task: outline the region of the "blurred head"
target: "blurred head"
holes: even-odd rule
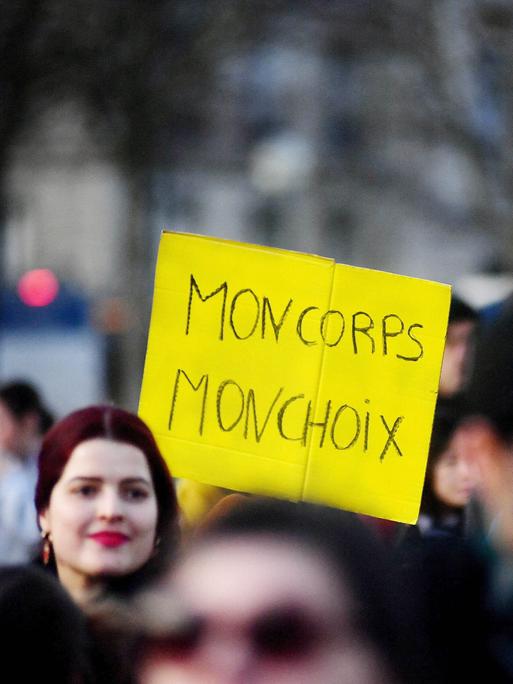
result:
[[[53,422],[52,416],[44,406],[40,396],[34,387],[26,382],[17,381],[0,386],[0,449],[22,458],[32,454],[38,447],[38,443],[42,436],[51,426]]]
[[[172,574],[172,589],[191,617],[182,632],[147,631],[142,643],[139,674],[141,684],[156,684],[167,681],[200,684],[231,684],[245,682],[283,684],[373,684],[398,681],[392,666],[398,623],[387,590],[388,569],[380,553],[364,529],[352,515],[311,505],[272,501],[251,500],[216,520],[186,552]]]
[[[466,448],[478,464],[480,473],[479,494],[489,521],[493,523],[493,531],[497,545],[513,552],[513,339],[513,295],[502,304],[499,315],[483,327],[478,338],[472,374],[467,393],[467,401],[471,418],[459,428],[462,439],[466,440]]]
[[[421,508],[421,512],[435,515],[443,513],[452,509],[463,509],[469,502],[477,482],[477,466],[467,451],[465,441],[461,438],[461,434],[456,430],[459,419],[457,415],[449,412],[446,406],[435,414]]]
[[[88,669],[87,655],[89,646],[84,615],[54,578],[38,568],[27,566],[0,567],[0,632],[2,636],[2,665],[5,671],[15,672],[17,681],[38,681],[41,677],[41,667],[51,674],[51,680],[65,684],[74,684],[87,681]]]
[[[469,363],[475,330],[478,318],[477,312],[467,304],[454,295],[451,302],[446,340],[440,379],[439,392],[442,397],[451,397],[462,391],[466,383],[469,370]]]
[[[54,562],[60,579],[75,597],[103,587],[107,581],[121,589],[133,586],[157,572],[167,559],[173,545],[177,514],[176,500],[172,480],[151,432],[136,415],[110,406],[93,406],[75,412],[57,423],[47,434],[43,442],[39,458],[39,474],[36,490],[36,505],[41,528],[51,542]]]

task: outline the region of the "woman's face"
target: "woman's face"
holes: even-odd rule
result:
[[[74,588],[93,584],[102,578],[129,574],[141,567],[150,557],[154,549],[158,514],[157,501],[147,461],[142,451],[133,445],[95,437],[76,446],[52,492],[47,510],[39,516],[42,530],[50,533],[59,576],[64,585],[73,593]]]
[[[172,584],[177,596],[201,627],[192,645],[178,649],[161,643],[146,651],[139,676],[140,684],[163,684],[169,681],[178,681],[184,684],[345,684],[380,684],[392,681],[384,675],[383,664],[374,649],[356,627],[354,617],[355,607],[351,593],[343,589],[332,573],[312,551],[278,538],[266,536],[258,539],[241,537],[207,542],[192,550],[175,571]]]
[[[447,448],[439,457],[434,466],[432,476],[432,489],[437,498],[446,505],[454,507],[462,507],[468,504],[477,481],[476,467],[463,447],[457,433],[451,440]]]

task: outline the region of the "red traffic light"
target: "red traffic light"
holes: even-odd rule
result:
[[[35,269],[25,273],[18,281],[17,290],[19,296],[23,303],[31,307],[43,307],[49,305],[56,299],[59,289],[59,281],[53,272],[48,269]]]

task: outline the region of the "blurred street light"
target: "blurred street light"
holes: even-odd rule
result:
[[[253,183],[257,189],[266,194],[277,195],[290,191],[302,189],[307,185],[313,174],[315,161],[315,156],[310,142],[303,136],[293,132],[286,132],[258,142],[253,151],[250,161],[250,173]]]
[[[59,290],[59,281],[53,272],[48,269],[34,269],[27,272],[20,277],[17,286],[17,292],[22,302],[29,307],[43,307],[52,303],[57,297]]]

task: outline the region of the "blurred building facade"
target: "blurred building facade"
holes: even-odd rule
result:
[[[306,9],[308,4],[281,3],[260,20],[258,37],[249,41],[242,30],[223,47],[210,46],[207,86],[189,98],[190,118],[158,125],[153,153],[128,169],[116,156],[105,135],[97,137],[87,109],[72,100],[51,103],[20,132],[11,148],[5,176],[4,281],[10,285],[28,268],[44,264],[91,299],[91,323],[107,338],[108,359],[104,395],[132,408],[136,406],[150,308],[154,262],[161,228],[192,231],[322,254],[341,262],[457,284],[471,273],[511,268],[511,170],[506,156],[512,140],[507,118],[509,102],[500,86],[508,55],[496,40],[497,12],[512,14],[503,3],[446,1],[433,3],[384,2],[380,11],[370,2],[320,3],[320,10]],[[194,72],[183,81],[193,89]]]

